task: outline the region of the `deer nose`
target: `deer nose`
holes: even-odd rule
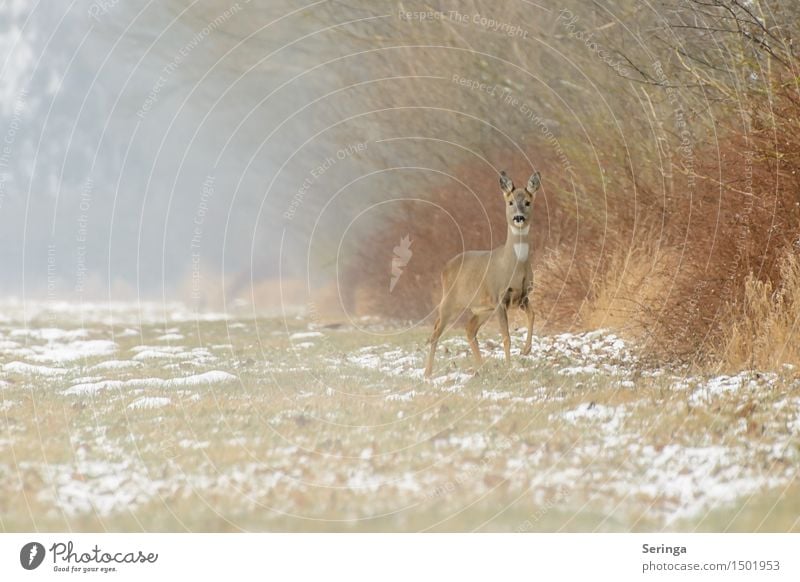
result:
[[[521,215],[515,215],[513,218],[513,222],[516,224],[522,223],[525,221],[525,217]]]

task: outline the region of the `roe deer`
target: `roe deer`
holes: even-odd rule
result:
[[[530,354],[534,313],[530,300],[533,278],[529,254],[529,244],[528,237],[532,204],[541,183],[539,172],[534,173],[529,179],[524,189],[517,189],[504,171],[500,175],[500,185],[506,204],[506,217],[508,225],[508,232],[505,244],[489,251],[468,251],[458,255],[447,263],[441,274],[443,296],[438,308],[438,314],[430,341],[430,349],[425,373],[425,377],[431,377],[438,340],[448,324],[453,318],[465,311],[471,312],[466,327],[466,335],[477,365],[481,365],[481,356],[476,336],[479,329],[493,313],[497,312],[503,339],[506,362],[510,362],[510,341],[507,312],[509,307],[517,306],[525,311],[528,319],[527,336],[522,355]]]

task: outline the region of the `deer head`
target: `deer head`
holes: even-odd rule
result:
[[[500,185],[506,204],[506,212],[507,222],[514,232],[526,231],[530,220],[532,205],[536,193],[539,189],[541,184],[539,171],[532,174],[523,190],[516,188],[504,170],[500,175]]]

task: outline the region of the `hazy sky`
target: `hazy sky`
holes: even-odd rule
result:
[[[251,266],[259,278],[274,275],[285,220],[280,219],[308,171],[290,160],[268,196],[267,187],[295,148],[313,135],[318,114],[313,107],[293,113],[331,83],[324,70],[280,86],[303,70],[303,58],[313,44],[283,45],[319,24],[302,17],[291,17],[258,33],[244,48],[229,31],[247,29],[253,16],[246,3],[209,3],[199,12],[184,14],[170,2],[6,2],[0,5],[0,139],[2,143],[0,199],[0,288],[5,295],[72,299],[107,297],[109,288],[150,296],[185,291],[190,281],[202,276],[205,285],[218,280],[223,267],[229,281],[247,275]],[[337,146],[316,140],[305,147],[303,159],[312,164]],[[259,7],[259,25],[267,24],[264,7]],[[275,3],[276,16],[287,13]]]
[[[438,181],[457,185],[470,200],[475,183],[495,184],[494,173],[516,162],[528,172],[549,149],[556,158],[561,144],[570,144],[594,164],[587,179],[602,186],[601,167],[588,135],[617,133],[613,107],[624,113],[624,100],[595,98],[600,80],[620,88],[619,75],[608,66],[598,67],[596,54],[558,28],[559,8],[529,4],[503,15],[506,4],[480,4],[469,19],[423,22],[403,12],[404,3],[332,2],[181,0],[77,0],[70,2],[11,1],[0,4],[0,291],[4,296],[75,299],[186,297],[196,287],[241,294],[252,278],[336,276],[344,247],[361,244],[357,230],[382,224],[378,217],[402,196],[423,199]],[[569,175],[563,187],[571,202],[578,199]],[[383,250],[388,277],[394,240]],[[464,167],[473,170],[466,185],[457,178]],[[593,26],[595,15],[588,11],[584,26]],[[548,175],[548,185],[567,174]]]

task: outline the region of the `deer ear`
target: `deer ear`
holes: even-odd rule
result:
[[[530,177],[527,183],[526,188],[529,194],[533,195],[540,188],[541,182],[540,177],[540,173],[537,171]]]
[[[500,174],[500,185],[501,189],[506,195],[511,194],[514,190],[514,186],[512,180],[508,176],[504,170]]]

